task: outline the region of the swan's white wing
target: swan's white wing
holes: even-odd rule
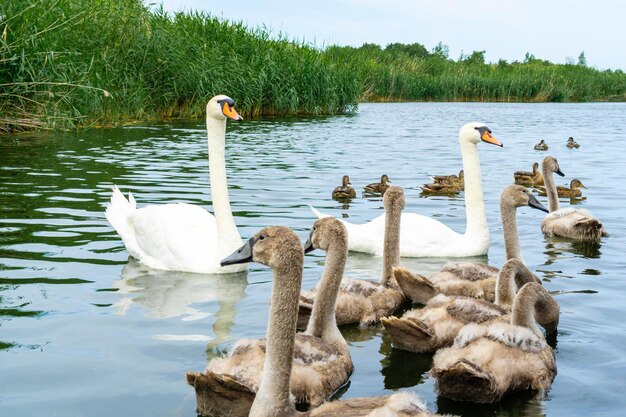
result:
[[[194,272],[213,272],[219,268],[217,249],[217,232],[216,221],[213,215],[200,207],[188,204],[168,204],[162,205],[148,206],[134,211],[131,215],[130,220],[137,244],[140,249],[140,261],[153,268]]]

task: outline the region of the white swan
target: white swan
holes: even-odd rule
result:
[[[502,147],[502,143],[493,136],[490,129],[482,123],[473,122],[465,125],[459,130],[459,139],[461,147],[465,180],[465,195],[467,224],[465,234],[457,233],[442,223],[429,217],[413,213],[402,213],[400,252],[402,257],[464,257],[484,255],[488,252],[490,240],[484,205],[479,159],[476,146],[481,140]],[[366,224],[353,224],[343,221],[348,231],[349,243],[349,250],[382,256],[385,215],[383,214]],[[311,207],[316,216],[320,218],[328,216]]]
[[[145,206],[137,209],[134,197],[129,193],[128,201],[116,186],[113,187],[113,193],[105,211],[106,218],[121,237],[130,255],[149,267],[157,269],[204,273],[228,273],[237,272],[247,269],[246,264],[224,267],[220,267],[220,260],[242,245],[242,241],[234,221],[229,200],[225,166],[225,134],[227,118],[239,121],[242,117],[234,110],[234,101],[227,96],[219,95],[214,97],[208,102],[206,110],[206,121],[208,141],[211,194],[215,216],[198,206],[183,203]]]

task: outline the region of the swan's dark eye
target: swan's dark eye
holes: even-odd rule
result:
[[[314,226],[312,230],[315,231],[316,230],[316,226]]]
[[[264,240],[265,239],[265,235],[260,235],[259,238],[259,240]]]

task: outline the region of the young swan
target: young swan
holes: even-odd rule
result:
[[[388,188],[389,187],[388,183],[390,183],[388,176],[385,174],[381,176],[381,178],[380,183],[372,183],[365,186],[364,189],[365,192],[374,193],[384,194]]]
[[[544,181],[543,176],[539,167],[539,163],[535,162],[532,167],[532,172],[520,171],[516,171],[513,175],[515,184],[527,186],[539,186],[544,185]]]
[[[348,175],[344,175],[342,179],[342,185],[335,188],[332,193],[332,199],[347,199],[356,197],[356,191],[351,186],[350,180]]]
[[[492,302],[495,300],[495,289],[498,272],[497,268],[481,263],[454,263],[446,266],[439,272],[427,277],[418,274],[414,274],[405,268],[394,268],[394,277],[406,297],[410,299],[415,303],[425,304],[437,294],[454,295],[485,299]],[[541,205],[528,189],[519,185],[512,185],[507,187],[502,191],[500,199],[500,211],[504,237],[506,260],[514,258],[522,260],[516,220],[516,208],[526,206],[547,212],[546,208]]]
[[[550,237],[555,236],[559,236],[583,241],[599,241],[602,236],[609,236],[600,220],[594,217],[588,210],[571,208],[571,207],[559,209],[557,190],[554,180],[553,173],[564,176],[560,169],[557,160],[553,157],[549,156],[543,159],[542,167],[549,204],[549,213],[542,222],[541,227],[542,232]]]
[[[466,297],[439,295],[431,299],[424,308],[408,310],[401,318],[392,316],[382,319],[382,323],[390,336],[395,348],[416,352],[427,352],[451,345],[461,328],[468,323],[483,323],[495,320],[505,320],[510,312],[517,289],[529,282],[539,282],[538,278],[518,259],[512,258],[505,262],[498,275],[496,287],[496,298],[495,303],[479,299]],[[553,321],[539,323],[549,332],[553,331]]]
[[[383,262],[383,273],[380,281],[376,282],[364,280],[346,279],[342,282],[337,299],[335,314],[338,325],[357,323],[364,326],[376,323],[383,317],[393,313],[400,307],[405,300],[392,275],[392,267],[399,265],[400,218],[405,202],[403,188],[396,186],[391,186],[387,190],[383,198],[386,213],[385,226]],[[300,297],[299,325],[301,326],[308,321],[311,309],[319,291],[319,287],[308,291],[304,291]]]
[[[509,392],[523,390],[548,390],[556,374],[555,354],[535,324],[535,319],[558,324],[559,306],[543,286],[537,283],[527,283],[518,292],[513,305],[510,323],[497,322],[488,324],[469,324],[462,328],[451,347],[442,349],[435,354],[431,374],[436,378],[438,389],[441,395],[460,401],[489,402],[496,401]]]
[[[265,228],[259,232],[237,251],[222,262],[230,264],[254,261],[270,266],[274,273],[269,321],[265,346],[266,354],[263,359],[262,374],[256,395],[248,412],[242,411],[235,398],[232,404],[236,407],[227,411],[230,416],[268,417],[323,416],[429,416],[422,403],[416,396],[408,393],[401,393],[383,397],[372,397],[327,403],[307,413],[301,413],[296,410],[291,398],[293,375],[292,367],[298,366],[298,359],[292,360],[297,350],[295,346],[298,301],[303,269],[303,249],[297,236],[288,227],[275,226]],[[315,232],[310,241],[323,243],[316,237]],[[212,416],[219,410],[211,409]],[[225,380],[226,385],[233,382]]]
[[[337,294],[342,277],[347,255],[347,233],[342,223],[333,217],[316,221],[305,250],[323,249],[327,254],[326,264],[319,286],[319,297],[314,305],[309,326],[303,334],[296,335],[295,340],[294,364],[291,376],[291,387],[296,403],[306,403],[317,407],[345,384],[354,370],[347,344],[336,325],[334,313]],[[188,373],[188,381],[196,388],[198,409],[203,414],[213,410],[226,410],[235,409],[247,413],[261,382],[262,373],[268,342],[264,339],[244,339],[237,342],[227,357],[214,359],[209,364],[205,373]],[[289,234],[279,228],[270,228],[256,237],[264,243],[254,241],[250,244],[268,251],[281,251],[286,238],[279,238],[283,234]],[[277,246],[272,248],[266,240],[275,235],[280,236],[269,241],[275,241]],[[228,258],[221,263],[234,264]],[[285,271],[292,275],[294,271]]]

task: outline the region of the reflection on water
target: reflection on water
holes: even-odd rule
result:
[[[214,276],[151,271],[131,261],[119,237],[102,215],[113,183],[134,194],[139,205],[187,202],[211,209],[205,125],[202,120],[52,134],[20,135],[17,140],[0,140],[0,375],[11,384],[2,385],[0,415],[65,416],[71,409],[75,415],[195,416],[195,397],[182,378],[186,370],[203,370],[209,358],[231,347],[236,339],[263,337],[267,324],[272,278],[269,268],[252,265],[247,275]],[[304,241],[315,219],[308,205],[359,224],[383,214],[381,195],[362,195],[362,188],[384,173],[405,189],[406,211],[428,215],[461,232],[466,228],[464,195],[420,197],[420,187],[433,174],[457,171],[462,162],[457,138],[460,123],[473,120],[485,121],[506,146],[502,148],[479,145],[486,209],[491,235],[489,256],[462,261],[482,261],[499,267],[505,259],[499,215],[499,192],[511,183],[513,171],[537,161],[532,132],[541,131],[551,142],[574,135],[585,145],[575,153],[559,147],[550,150],[569,179],[578,178],[589,187],[584,199],[560,201],[590,210],[602,220],[611,235],[598,244],[546,239],[539,232],[543,214],[529,209],[517,216],[521,247],[527,265],[542,276],[546,288],[556,296],[561,308],[557,357],[558,374],[547,399],[527,393],[511,396],[492,406],[457,403],[438,398],[428,371],[432,357],[393,350],[381,326],[363,329],[350,325],[341,329],[349,343],[356,371],[343,398],[388,394],[403,386],[416,392],[439,413],[512,416],[575,415],[586,409],[619,416],[626,404],[620,384],[626,371],[623,348],[626,343],[626,323],[623,319],[626,216],[615,193],[626,180],[624,116],[626,105],[619,103],[572,104],[390,103],[362,105],[358,113],[349,116],[250,120],[227,127],[226,163],[232,208],[243,239],[270,224],[291,226]],[[347,277],[379,280],[382,268],[382,258],[350,253],[345,272]],[[323,270],[324,254],[315,252],[305,258],[304,289],[315,286]],[[331,200],[332,185],[347,172],[359,196],[346,203]],[[402,265],[426,276],[454,259],[401,259]],[[389,113],[403,123],[389,123]],[[99,384],[84,383],[89,378],[97,378]]]
[[[151,269],[129,257],[129,262],[123,267],[121,279],[114,281],[112,285],[119,290],[120,299],[114,305],[116,314],[125,315],[134,303],[146,309],[149,318],[164,319],[183,316],[182,321],[202,320],[214,314],[212,345],[217,346],[230,339],[231,329],[237,313],[236,304],[246,297],[247,272],[213,275],[174,271],[166,271]],[[179,339],[203,340],[197,335],[159,335],[160,339],[175,340]],[[207,302],[215,302],[219,306],[216,312],[206,311]],[[197,306],[202,305],[204,310]]]

